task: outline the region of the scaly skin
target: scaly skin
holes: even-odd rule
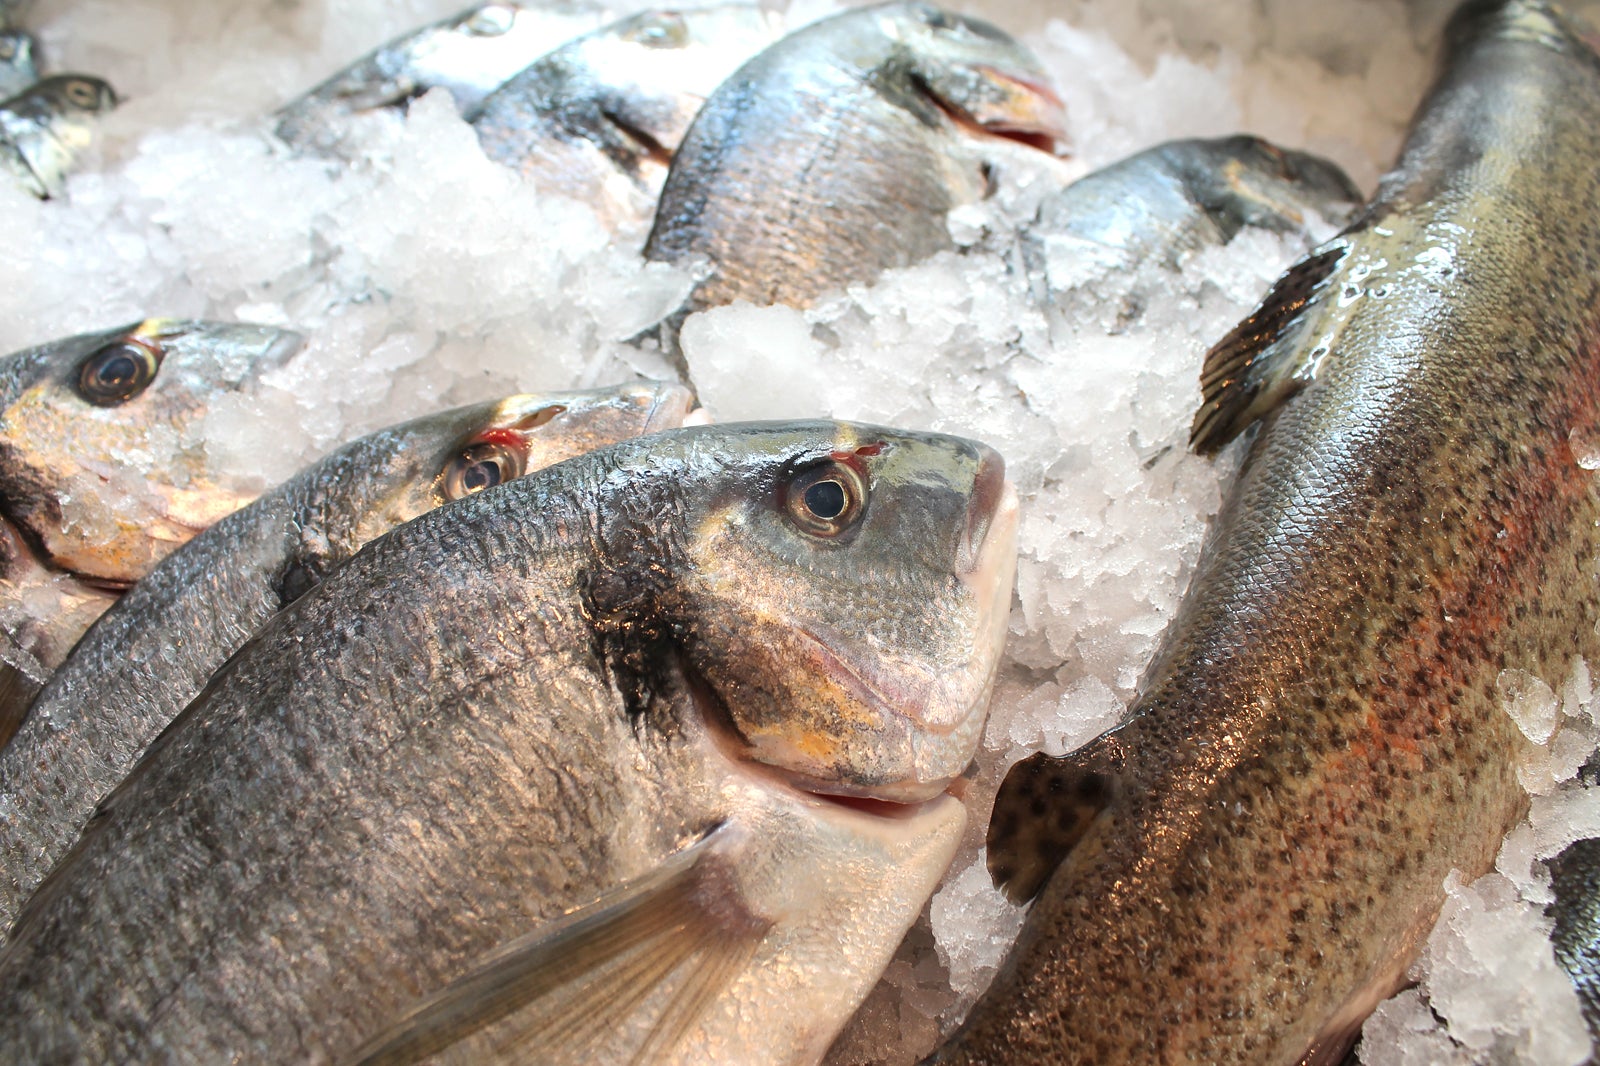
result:
[[[1025,759],[1003,785],[990,840],[1005,842],[1035,818],[1105,804],[1038,896],[1007,966],[938,1061],[946,1063],[1287,1063],[1338,1055],[1376,999],[1392,989],[1436,915],[1446,873],[1482,874],[1527,803],[1513,766],[1525,742],[1495,692],[1501,670],[1527,670],[1559,685],[1577,655],[1595,656],[1600,515],[1593,472],[1578,462],[1600,435],[1600,61],[1539,3],[1478,4],[1456,16],[1448,65],[1423,107],[1400,160],[1363,216],[1327,248],[1346,250],[1287,338],[1300,355],[1327,349],[1313,380],[1267,416],[1226,501],[1195,579],[1125,725],[1065,760]],[[1272,315],[1259,312],[1223,345],[1270,330]]]

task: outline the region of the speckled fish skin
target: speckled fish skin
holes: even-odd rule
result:
[[[802,28],[753,59],[713,93],[687,133],[667,177],[645,255],[673,263],[706,256],[713,272],[693,293],[692,308],[714,306],[738,300],[803,306],[824,293],[876,277],[885,268],[909,265],[952,245],[945,219],[950,208],[982,199],[990,190],[980,143],[1001,135],[1054,142],[1063,138],[1060,106],[1039,63],[996,27],[917,3],[892,3],[845,12]]]
[[[464,115],[475,109],[495,90],[532,62],[576,35],[591,31],[607,21],[602,7],[582,0],[530,3],[491,0],[386,43],[279,110],[276,134],[287,143],[300,148],[337,154],[346,139],[346,125],[352,115],[403,106],[432,88],[447,89]]]
[[[213,673],[279,610],[384,532],[450,500],[624,439],[679,426],[690,409],[690,394],[680,386],[650,383],[595,390],[519,396],[444,412],[387,429],[345,446],[204,532],[153,569],[81,640],[35,700],[14,739],[0,754],[0,932],[9,928],[23,902],[75,839],[96,804],[123,779],[148,744],[198,693]]]
[[[1482,874],[1527,804],[1514,767],[1526,743],[1495,691],[1501,670],[1525,670],[1559,683],[1577,655],[1595,656],[1600,512],[1590,454],[1600,420],[1600,60],[1543,4],[1513,2],[1465,7],[1452,22],[1447,64],[1420,111],[1399,162],[1355,224],[1285,277],[1257,312],[1207,357],[1207,403],[1196,423],[1196,448],[1209,451],[1264,414],[1186,596],[1125,725],[1060,761],[1037,754],[1014,767],[1003,784],[990,830],[990,869],[1023,898],[1043,885],[1005,969],[937,1061],[945,1063],[1336,1063],[1367,1011],[1395,987],[1441,906],[1446,873]]]
[[[67,175],[75,168],[81,154],[93,142],[95,118],[117,106],[117,97],[110,85],[101,79],[77,74],[61,74],[42,79],[20,93],[0,103],[0,162],[23,188],[44,200],[62,196]]]
[[[36,61],[37,43],[31,34],[18,30],[4,30],[4,21],[0,18],[0,100],[7,100],[27,89],[40,79]]]
[[[752,4],[729,4],[695,10],[645,12],[580,37],[531,65],[492,94],[470,118],[489,157],[512,167],[542,190],[569,196],[592,206],[615,225],[641,230],[652,214],[672,156],[697,112],[714,89],[751,57],[781,37],[781,18]]]
[[[1549,863],[1553,900],[1545,911],[1553,922],[1551,940],[1556,959],[1568,973],[1578,994],[1581,1009],[1593,1040],[1600,1040],[1600,839],[1590,838],[1575,841]]]
[[[283,611],[220,672],[102,806],[77,846],[28,903],[0,960],[0,1052],[14,1061],[111,1060],[347,1061],[420,999],[447,987],[506,944],[709,841],[714,861],[690,903],[721,936],[746,937],[747,956],[687,1028],[673,1029],[650,1062],[728,1061],[734,1047],[763,1062],[813,1062],[878,974],[954,852],[965,816],[944,791],[975,750],[1009,612],[1017,509],[997,454],[961,439],[832,422],[686,428],[609,447],[431,511],[380,538]],[[639,1021],[612,999],[587,992],[569,1015],[617,1016],[589,1049],[541,1040],[538,1061],[628,1061],[608,1040],[639,1041]],[[870,796],[908,805],[841,803],[824,794]]]
[[[215,468],[196,442],[201,421],[217,398],[256,387],[260,372],[277,365],[301,346],[299,335],[272,327],[155,319],[125,327],[58,340],[0,359],[0,595],[0,746],[12,736],[30,700],[90,624],[131,584],[196,531],[251,500],[262,488],[253,470]]]

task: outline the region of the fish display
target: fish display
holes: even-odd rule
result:
[[[5,30],[0,27],[0,100],[7,100],[22,92],[40,79],[36,61],[37,44],[31,34],[18,30]]]
[[[781,35],[781,18],[752,4],[730,4],[694,10],[645,12],[577,38],[536,61],[489,96],[470,118],[489,157],[512,167],[541,189],[576,198],[620,222],[642,226],[651,216],[672,157],[701,104],[722,81]]]
[[[1600,839],[1586,838],[1573,842],[1549,863],[1553,900],[1548,909],[1553,925],[1551,940],[1556,958],[1572,979],[1592,1039],[1600,1040]]]
[[[6,635],[0,660],[0,705],[0,743],[11,736],[31,697],[93,620],[122,591],[178,545],[254,497],[261,490],[253,471],[217,469],[198,440],[199,424],[217,397],[253,388],[262,372],[280,364],[302,346],[300,335],[273,327],[154,318],[125,327],[52,342],[0,359],[0,516],[5,523],[0,591],[0,628]]]
[[[982,199],[989,189],[982,142],[1008,138],[1052,148],[1064,138],[1060,105],[1036,59],[998,28],[919,3],[891,3],[847,11],[797,30],[744,65],[713,93],[690,126],[666,179],[644,255],[674,264],[705,256],[711,272],[693,291],[690,310],[742,300],[803,306],[823,294],[953,246],[945,221],[950,208]]]
[[[224,667],[99,809],[80,842],[25,907],[0,961],[0,1045],[12,1059],[405,1061],[442,1051],[469,1062],[536,1049],[540,1062],[813,1061],[866,990],[950,860],[965,816],[945,792],[977,746],[1009,610],[1016,501],[997,454],[963,439],[830,422],[693,427],[615,445],[430,511],[376,540],[283,611]]]
[[[380,534],[437,506],[625,438],[677,427],[689,412],[690,396],[681,386],[649,384],[588,391],[516,396],[416,419],[348,444],[205,531],[156,567],[88,632],[34,702],[20,730],[0,755],[0,942],[22,903],[71,844],[94,807],[123,778],[151,740],[195,697],[216,669],[276,613]]]
[[[1349,228],[1290,269],[1251,316],[1207,354],[1192,446],[1209,454],[1260,420],[1188,590],[1124,724],[1063,759],[1034,755],[1013,767],[999,791],[989,835],[989,869],[1016,900],[1035,899],[1013,953],[939,1063],[1337,1062],[1373,1005],[1396,988],[1437,914],[1451,868],[1470,878],[1489,870],[1505,833],[1527,808],[1515,765],[1530,743],[1504,708],[1498,685],[1506,670],[1556,678],[1600,650],[1595,559],[1600,551],[1600,514],[1590,441],[1600,440],[1600,173],[1600,59],[1554,9],[1536,0],[1468,3],[1449,24],[1445,65],[1418,114],[1397,164]]]
[[[61,196],[66,178],[74,168],[82,152],[92,143],[95,117],[116,107],[117,97],[110,85],[99,78],[65,73],[45,78],[13,97],[0,102],[0,162],[24,188],[44,200]]]
[[[548,3],[526,3],[515,0],[491,0],[387,42],[279,110],[275,129],[282,141],[301,148],[338,154],[346,140],[348,121],[352,115],[400,107],[434,88],[446,88],[464,114],[477,108],[488,95],[536,59],[575,36],[593,30],[607,21],[603,8],[583,0],[558,0]]]

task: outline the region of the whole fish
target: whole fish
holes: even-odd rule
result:
[[[1572,979],[1592,1040],[1600,1041],[1600,839],[1589,838],[1575,841],[1549,862],[1553,900],[1546,910],[1553,922],[1551,940],[1556,958]]]
[[[0,100],[7,100],[22,92],[40,79],[36,61],[37,43],[31,34],[18,30],[5,30],[0,27]]]
[[[645,251],[647,258],[675,262],[705,256],[712,270],[691,296],[691,310],[741,300],[805,305],[824,293],[952,247],[945,216],[952,207],[981,199],[990,191],[982,142],[1006,138],[1053,145],[1063,137],[1061,108],[1039,63],[997,27],[918,3],[890,3],[845,12],[801,28],[748,62],[711,95],[688,131],[670,169]]]
[[[254,498],[261,488],[253,471],[220,469],[209,459],[198,436],[201,422],[218,396],[256,387],[260,373],[278,365],[302,346],[299,334],[265,326],[154,319],[112,330],[55,341],[0,359],[0,564],[0,734],[0,745],[12,735],[30,700],[88,626],[125,589],[187,538]]]
[[[578,38],[536,61],[489,96],[470,119],[488,156],[518,170],[541,190],[559,193],[597,207],[604,218],[641,227],[653,211],[672,157],[696,113],[713,90],[749,58],[781,36],[781,18],[752,4],[730,4],[695,10],[644,12]]]
[[[1032,755],[1007,774],[990,825],[989,869],[1016,899],[1037,896],[1009,962],[939,1060],[948,1063],[1336,1063],[1371,1007],[1397,987],[1442,905],[1447,872],[1484,873],[1527,804],[1514,767],[1528,746],[1497,691],[1507,670],[1564,678],[1574,657],[1600,654],[1595,560],[1600,554],[1600,505],[1593,469],[1600,414],[1600,59],[1553,9],[1535,0],[1463,6],[1449,26],[1446,66],[1420,109],[1399,161],[1355,223],[1289,271],[1251,316],[1207,355],[1193,446],[1211,453],[1259,417],[1261,421],[1190,586],[1125,724],[1063,759]]]
[[[276,132],[289,145],[336,154],[346,142],[349,116],[403,106],[435,87],[448,90],[464,115],[477,108],[488,95],[536,59],[575,36],[593,30],[607,21],[603,8],[586,0],[560,0],[538,3],[491,0],[386,43],[279,110]]]
[[[945,790],[972,758],[1006,627],[1014,552],[1015,498],[995,452],[956,438],[832,422],[686,428],[611,446],[433,510],[381,537],[283,611],[226,665],[101,807],[76,847],[28,903],[0,960],[0,1054],[12,1061],[411,1061],[444,1049],[456,1062],[511,1056],[543,1062],[813,1062],[871,984],[952,856],[965,816]]]
[[[19,731],[0,757],[0,932],[9,928],[23,902],[75,839],[94,807],[126,775],[150,741],[195,697],[214,672],[279,609],[299,596],[379,534],[440,505],[616,441],[680,425],[690,409],[689,392],[679,386],[650,384],[591,391],[516,396],[416,419],[348,444],[202,533],[149,572],[81,641],[34,702]]]
[[[43,199],[61,196],[67,174],[74,168],[82,152],[92,143],[95,117],[116,107],[117,97],[111,86],[99,78],[67,73],[42,79],[20,93],[0,103],[0,162],[25,189]]]

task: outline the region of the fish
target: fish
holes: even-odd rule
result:
[[[520,1056],[542,1062],[814,1062],[877,976],[956,849],[966,814],[948,790],[974,755],[1006,629],[1015,551],[1016,497],[997,452],[962,438],[844,423],[802,422],[690,427],[612,445],[432,510],[378,538],[282,611],[225,665],[97,811],[78,843],[24,907],[0,960],[0,1050],[13,1061],[85,1060],[402,1062],[442,1053],[446,1062]]]
[[[1557,678],[1598,648],[1600,511],[1591,441],[1600,441],[1600,187],[1600,60],[1583,34],[1540,0],[1463,5],[1447,27],[1445,62],[1416,116],[1397,163],[1350,226],[1289,269],[1250,316],[1207,353],[1191,447],[1208,455],[1255,426],[1191,582],[1123,724],[1063,758],[1029,755],[1004,776],[988,832],[988,869],[1013,900],[1033,900],[1015,947],[961,1029],[933,1058],[937,1063],[1338,1062],[1373,1006],[1398,987],[1439,912],[1451,869],[1470,879],[1491,869],[1502,838],[1528,808],[1515,766],[1530,748],[1497,691],[1507,670]]]
[[[671,165],[645,248],[646,258],[673,263],[709,260],[709,274],[695,286],[687,311],[739,301],[805,306],[825,293],[872,279],[885,269],[912,264],[953,245],[945,220],[950,208],[982,199],[991,188],[983,154],[987,145],[1014,140],[1055,152],[1065,143],[1063,111],[1037,59],[991,24],[918,3],[890,3],[847,11],[799,29],[753,58],[713,92],[691,125]]]
[[[1556,959],[1569,975],[1578,994],[1581,1011],[1593,1041],[1600,1041],[1600,839],[1586,838],[1575,841],[1549,862],[1553,899],[1545,911],[1552,921],[1551,942]]]
[[[614,226],[642,229],[651,218],[672,157],[692,120],[710,93],[749,58],[781,36],[782,18],[752,4],[727,4],[694,10],[646,11],[577,38],[541,58],[489,95],[469,118],[488,156],[515,169],[539,188],[590,204]]]
[[[84,75],[62,74],[41,79],[25,90],[0,103],[0,162],[23,188],[42,199],[61,197],[66,179],[94,138],[94,119],[117,106],[117,94],[105,80]]]
[[[487,96],[535,60],[573,37],[597,28],[607,21],[603,7],[583,0],[557,0],[537,3],[491,0],[387,42],[278,110],[274,132],[283,142],[300,149],[334,155],[346,154],[350,116],[400,109],[435,87],[447,90],[463,115],[477,108]]]
[[[0,26],[0,100],[9,99],[22,92],[39,80],[39,73],[36,62],[37,42],[30,33],[13,29],[7,30]]]
[[[681,386],[651,383],[585,391],[514,396],[415,419],[349,443],[201,533],[154,568],[86,633],[35,700],[19,730],[0,754],[0,929],[8,930],[22,903],[74,841],[97,803],[125,776],[148,744],[199,692],[224,661],[280,609],[307,591],[374,537],[433,508],[612,442],[680,425],[689,412],[690,394]]]
[[[18,27],[32,4],[32,0],[0,0],[0,30]]]
[[[253,470],[215,468],[198,438],[204,417],[217,397],[254,389],[261,373],[279,365],[303,346],[300,334],[268,326],[154,318],[143,322],[46,343],[0,359],[0,601],[0,747],[11,737],[37,691],[86,629],[120,593],[194,533],[253,499],[261,490]]]

